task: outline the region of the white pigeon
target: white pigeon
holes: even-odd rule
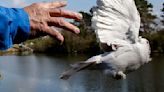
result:
[[[97,7],[94,8],[93,11],[92,26],[94,29],[101,47],[105,52],[106,53],[98,55],[90,58],[84,62],[74,64],[70,70],[66,71],[62,74],[60,78],[64,79],[68,79],[71,75],[79,71],[95,65],[98,66],[106,73],[112,76],[117,79],[124,79],[126,78],[126,74],[128,71],[132,71],[137,69],[142,65],[150,61],[150,47],[149,42],[145,38],[139,37],[140,21],[140,16],[137,10],[134,0],[97,0]]]

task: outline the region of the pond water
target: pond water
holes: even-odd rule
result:
[[[115,80],[111,78],[99,71],[93,70],[95,71],[88,70],[80,72],[73,76],[68,80],[63,80],[59,79],[59,77],[62,71],[69,68],[69,64],[71,64],[77,61],[85,60],[90,56],[79,55],[75,56],[59,55],[55,55],[33,54],[35,55],[25,56],[1,56],[0,59],[0,71],[3,77],[3,78],[0,82],[0,92],[164,92],[164,59],[163,55],[154,56],[152,61],[139,69],[138,70],[127,75],[127,79],[125,80]]]

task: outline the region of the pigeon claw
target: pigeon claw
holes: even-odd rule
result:
[[[117,74],[113,77],[118,80],[121,79],[126,79],[126,75],[121,71],[117,72]]]
[[[61,74],[60,79],[66,80],[69,79],[70,76],[68,75],[62,75]]]

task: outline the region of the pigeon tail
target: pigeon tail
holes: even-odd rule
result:
[[[73,67],[65,71],[61,74],[60,79],[67,80],[68,79],[74,74],[80,71],[88,68],[93,65],[96,65],[96,62],[79,62],[81,63],[77,63],[70,66]]]

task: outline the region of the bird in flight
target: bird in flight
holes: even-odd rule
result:
[[[79,71],[87,69],[93,66],[95,66],[99,67],[99,69],[103,70],[105,74],[110,74],[113,78],[118,79],[125,79],[126,75],[129,71],[133,71],[137,69],[142,65],[149,62],[151,60],[150,55],[150,48],[149,41],[146,39],[139,36],[140,22],[140,16],[135,4],[134,0],[97,0],[97,6],[93,8],[92,9],[93,13],[92,22],[92,27],[94,28],[97,38],[104,53],[99,55],[94,56],[83,62],[77,63],[72,65],[70,69],[63,72],[60,77],[62,79],[67,79],[74,74]]]

